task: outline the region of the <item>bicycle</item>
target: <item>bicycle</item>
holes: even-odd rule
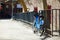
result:
[[[43,32],[44,32],[44,20],[43,20],[39,22],[35,21],[33,27],[34,25],[33,29],[34,27],[34,33],[39,33],[39,34]]]

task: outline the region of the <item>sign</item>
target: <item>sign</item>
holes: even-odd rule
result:
[[[21,4],[17,4],[17,8],[22,8]]]

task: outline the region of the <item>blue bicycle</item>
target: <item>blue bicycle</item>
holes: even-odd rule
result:
[[[34,28],[33,26],[34,30],[34,33],[38,32],[41,33],[42,32],[44,27],[43,28],[44,22],[45,21],[41,18],[37,17],[34,21],[34,26],[33,24]]]

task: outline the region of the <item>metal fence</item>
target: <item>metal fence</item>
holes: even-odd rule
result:
[[[52,23],[52,35],[56,35],[54,36],[60,35],[60,9],[52,9],[52,15],[51,13],[52,18],[51,23],[52,21],[51,25]]]
[[[19,20],[17,19],[22,20],[29,22],[31,22],[32,23],[34,19],[33,17],[34,13],[35,12],[27,12],[25,13],[15,13],[14,15],[14,19]]]
[[[44,17],[45,24],[45,28],[46,28],[45,32],[53,36],[54,35],[60,35],[60,9],[53,9],[51,10],[40,10]],[[33,23],[34,20],[33,15],[36,13],[34,12],[28,12],[24,13],[18,13],[14,14],[14,19],[19,19],[20,20],[21,19],[25,21],[27,21]]]

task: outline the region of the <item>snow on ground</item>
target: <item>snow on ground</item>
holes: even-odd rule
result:
[[[9,40],[7,39],[11,40],[9,39],[14,40],[38,40],[39,38],[39,37],[35,35],[31,29],[25,27],[27,26],[29,26],[23,23],[24,22],[10,20],[0,20],[0,39],[2,39],[6,40],[4,39]]]
[[[31,28],[28,27],[32,27],[27,24],[20,21],[10,20],[0,20],[0,40],[40,40],[45,37],[39,37],[38,35],[34,34]],[[60,40],[60,37],[50,37],[52,38],[49,37],[44,40]]]

